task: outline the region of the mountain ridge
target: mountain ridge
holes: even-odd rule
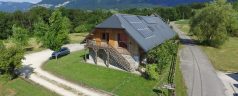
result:
[[[184,4],[199,3],[204,2],[208,2],[213,0],[43,0],[40,2],[35,4],[24,2],[4,2],[0,1],[0,11],[12,12],[16,10],[26,11],[32,7],[38,6],[42,6],[48,8],[55,8],[63,6],[67,8],[76,9],[84,9],[88,10],[103,9],[119,9],[136,8],[140,8],[147,7],[145,8],[160,6],[174,6]]]
[[[29,9],[33,4],[28,2],[8,2],[0,1],[0,11],[11,12],[18,10],[25,11]]]
[[[64,6],[68,8],[81,9],[88,9],[92,10],[97,9],[120,9],[131,8],[135,8],[144,6],[145,7],[162,6],[174,6],[184,4],[198,3],[212,1],[210,0],[56,0],[43,0],[37,4],[51,4],[52,6],[56,6],[65,2],[70,2]]]

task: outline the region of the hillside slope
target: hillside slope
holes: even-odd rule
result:
[[[0,0],[0,11],[11,12],[15,11],[16,10],[27,10],[34,6],[41,6],[49,8],[55,8],[63,6],[67,8],[78,9],[94,10],[97,9],[118,9],[135,8],[139,8],[144,7],[149,8],[147,7],[164,6],[174,6],[184,4],[188,4],[200,2],[204,2],[213,1],[211,0],[42,0],[42,1],[36,4],[29,3],[23,2],[22,3],[16,2],[1,2]]]
[[[65,7],[69,8],[73,8],[78,9],[78,8],[83,9],[96,9],[100,8],[105,9],[113,9],[117,8],[119,9],[139,7],[151,7],[160,5],[161,6],[173,6],[183,4],[188,4],[196,2],[207,2],[212,0],[43,0],[37,4],[42,5],[51,5],[51,7],[67,6]]]
[[[33,4],[31,3],[24,2],[20,3],[18,2],[1,2],[0,0],[0,11],[12,12],[16,10],[26,10],[30,8]]]

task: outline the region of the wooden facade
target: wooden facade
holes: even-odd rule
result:
[[[95,41],[96,45],[100,46],[107,45],[107,44],[111,46],[116,49],[119,53],[129,55],[136,56],[140,56],[140,51],[141,51],[138,45],[131,37],[127,35],[124,29],[103,29],[99,28],[101,29],[95,29],[90,38],[91,40]]]
[[[87,38],[87,42],[86,47],[89,48],[89,60],[92,60],[93,60],[95,64],[98,64],[98,62],[105,62],[103,63],[107,65],[105,66],[114,65],[120,67],[125,70],[130,71],[136,70],[139,66],[141,58],[140,60],[140,58],[143,53],[142,50],[136,42],[126,33],[124,29],[112,29],[96,28]]]

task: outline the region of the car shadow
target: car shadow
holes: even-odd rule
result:
[[[30,65],[25,65],[20,68],[19,71],[20,72],[19,76],[26,78],[29,78],[32,73],[33,73],[34,70],[35,69],[30,66],[33,64],[28,64]]]
[[[238,93],[234,93],[233,96],[238,96]]]
[[[71,53],[68,54],[60,56],[58,56],[57,59],[63,58],[64,57],[70,55]],[[56,59],[57,58],[56,57],[53,57],[52,56],[47,59],[50,60]]]
[[[230,73],[232,74],[228,74],[226,75],[237,81],[238,82],[238,73]],[[238,83],[237,84],[233,84],[234,87],[237,88],[238,88]],[[238,96],[238,93],[234,93],[233,96]]]
[[[238,84],[234,84],[235,87],[238,88]]]
[[[227,75],[238,82],[238,73],[230,73],[232,74],[227,74]]]

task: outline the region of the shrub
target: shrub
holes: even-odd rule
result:
[[[8,79],[12,79],[15,78],[16,74],[15,76],[15,70],[21,67],[22,60],[24,57],[24,52],[23,48],[14,46],[9,48],[6,48],[1,42],[0,45],[0,66],[1,72],[4,72],[1,74],[5,74],[2,76]]]
[[[158,80],[159,76],[158,71],[157,64],[151,64],[146,66],[146,71],[148,78],[148,79],[153,80]]]
[[[154,78],[154,76],[157,76],[153,74],[157,73],[157,75],[160,75],[165,67],[169,65],[170,63],[171,65],[171,62],[176,62],[176,60],[174,61],[172,59],[173,56],[176,56],[178,47],[178,44],[174,41],[176,40],[170,40],[154,48],[147,53],[147,63],[148,63],[150,64],[146,65],[146,72],[150,78]]]

